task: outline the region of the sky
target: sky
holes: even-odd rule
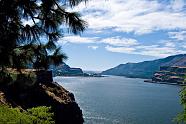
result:
[[[66,53],[68,57],[67,64],[72,67],[79,67],[85,70],[102,71],[111,68],[120,64],[131,62],[138,62],[152,60],[166,57],[171,55],[180,54],[186,54],[186,0],[89,0],[86,4],[82,3],[72,9],[67,10],[70,11],[75,11],[79,12],[84,20],[88,22],[88,27],[84,33],[80,35],[73,35],[69,34],[59,40],[58,44],[62,46],[62,51]]]

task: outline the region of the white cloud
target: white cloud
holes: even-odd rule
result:
[[[142,55],[154,56],[159,57],[166,57],[172,55],[184,53],[186,53],[186,51],[177,50],[176,48],[164,46],[154,46],[150,47],[148,46],[144,46],[144,48],[142,49],[137,50],[140,51],[136,53]]]
[[[172,0],[171,3],[172,10],[173,8],[175,11],[179,11],[183,10],[184,6],[185,6],[186,2],[185,0]]]
[[[34,24],[35,23],[31,20],[32,19],[28,20],[23,19],[21,20],[24,26],[28,25],[33,26]]]
[[[186,44],[183,44],[182,48],[186,49]]]
[[[90,48],[94,50],[95,50],[100,47],[96,46],[88,46],[88,48]]]
[[[34,24],[33,20],[31,19],[25,20],[27,19],[21,19],[21,21],[24,26],[28,25],[33,26]],[[39,21],[39,19],[34,19],[35,23],[38,23]]]
[[[135,39],[128,38],[116,36],[117,37],[110,37],[103,39],[101,39],[97,37],[89,37],[73,36],[66,36],[62,38],[59,41],[59,43],[63,44],[68,43],[87,43],[85,44],[92,43],[98,43],[96,44],[100,43],[98,44],[103,43],[108,45],[117,46],[132,46],[137,45],[140,43]]]
[[[135,48],[127,47],[116,47],[108,46],[108,45],[104,48],[107,50],[112,52],[125,53],[129,53],[129,54],[133,53],[136,49]]]
[[[97,30],[109,28],[113,28],[117,31],[128,32],[133,32],[137,34],[143,34],[148,33],[159,30],[167,30],[182,29],[186,29],[186,13],[182,11],[175,11],[175,9],[177,10],[183,8],[184,4],[182,0],[176,0],[170,4],[156,1],[154,0],[153,1],[147,0],[107,0],[109,1],[102,0],[104,1],[96,0],[92,0],[88,2],[87,3],[86,8],[83,3],[79,5],[79,6],[75,8],[75,11],[79,11],[83,13],[83,17],[89,24],[89,28]]]
[[[165,42],[165,46],[168,47],[175,47],[175,44],[172,42]]]
[[[145,55],[149,56],[162,57],[166,57],[171,55],[182,54],[186,53],[186,51],[182,50],[177,50],[176,48],[163,46],[155,45],[148,45],[150,46],[140,45],[142,46],[124,47],[118,47],[106,46],[105,49],[111,52],[123,53],[132,54]]]
[[[175,39],[179,41],[181,41],[186,40],[186,31],[180,31],[178,32],[170,32],[168,33],[170,38]]]
[[[137,40],[133,39],[124,38],[118,37],[112,37],[110,38],[106,38],[100,41],[100,42],[111,45],[116,46],[129,46],[138,45],[139,44]]]
[[[134,54],[151,56],[160,57],[164,57],[177,54],[181,54],[186,53],[186,51],[178,48],[186,48],[182,45],[184,44],[179,44],[176,42],[167,40],[163,40],[155,44],[149,45],[144,45],[135,39],[120,37],[119,36],[102,39],[97,37],[89,37],[71,36],[66,36],[68,37],[61,38],[59,42],[60,43],[64,44],[67,43],[77,43],[75,44],[83,43],[88,44],[88,49],[89,48],[95,50],[98,48],[98,44],[102,44],[102,43],[106,44],[105,49],[108,51],[112,52],[121,53]],[[97,44],[95,45],[89,45],[90,44]]]
[[[174,41],[170,40],[163,40],[159,42],[161,46],[162,45],[166,47],[174,47],[179,46],[178,42],[177,42],[173,40]]]
[[[62,38],[59,40],[59,43],[63,44],[70,43],[95,43],[96,42],[98,38],[96,37],[88,37],[74,36],[66,36]]]

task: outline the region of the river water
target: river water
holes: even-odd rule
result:
[[[108,77],[55,77],[54,80],[71,92],[75,95],[76,100],[80,107],[83,111],[84,118],[85,120],[85,124],[173,124],[172,119],[183,109],[180,105],[179,96],[179,92],[181,88],[180,86],[169,85],[163,84],[159,84],[147,83],[142,80],[144,79],[130,78],[123,77],[117,76],[112,76]]]

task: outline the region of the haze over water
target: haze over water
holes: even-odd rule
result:
[[[55,77],[54,80],[71,92],[74,93],[76,100],[80,106],[83,111],[84,118],[85,120],[85,124],[173,124],[172,119],[183,109],[180,105],[179,92],[182,87],[178,86],[159,84],[147,83],[143,82],[143,79],[135,79],[116,76],[112,76],[110,77],[103,77],[99,78],[93,77],[89,78],[83,77]]]

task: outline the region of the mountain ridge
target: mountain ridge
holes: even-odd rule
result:
[[[165,58],[158,59],[149,61],[145,61],[136,63],[131,63],[121,64],[117,66],[107,70],[104,71],[100,74],[107,75],[112,75],[123,76],[137,78],[152,78],[153,75],[155,71],[158,71],[160,66],[186,66],[186,54],[179,54],[177,55],[169,56]]]
[[[74,68],[73,66],[73,68],[66,64],[67,63],[63,63],[57,66],[52,66],[54,65],[50,66],[50,70],[52,70],[54,76],[58,76],[62,75],[67,76],[82,76],[84,74],[82,69],[80,68]]]

